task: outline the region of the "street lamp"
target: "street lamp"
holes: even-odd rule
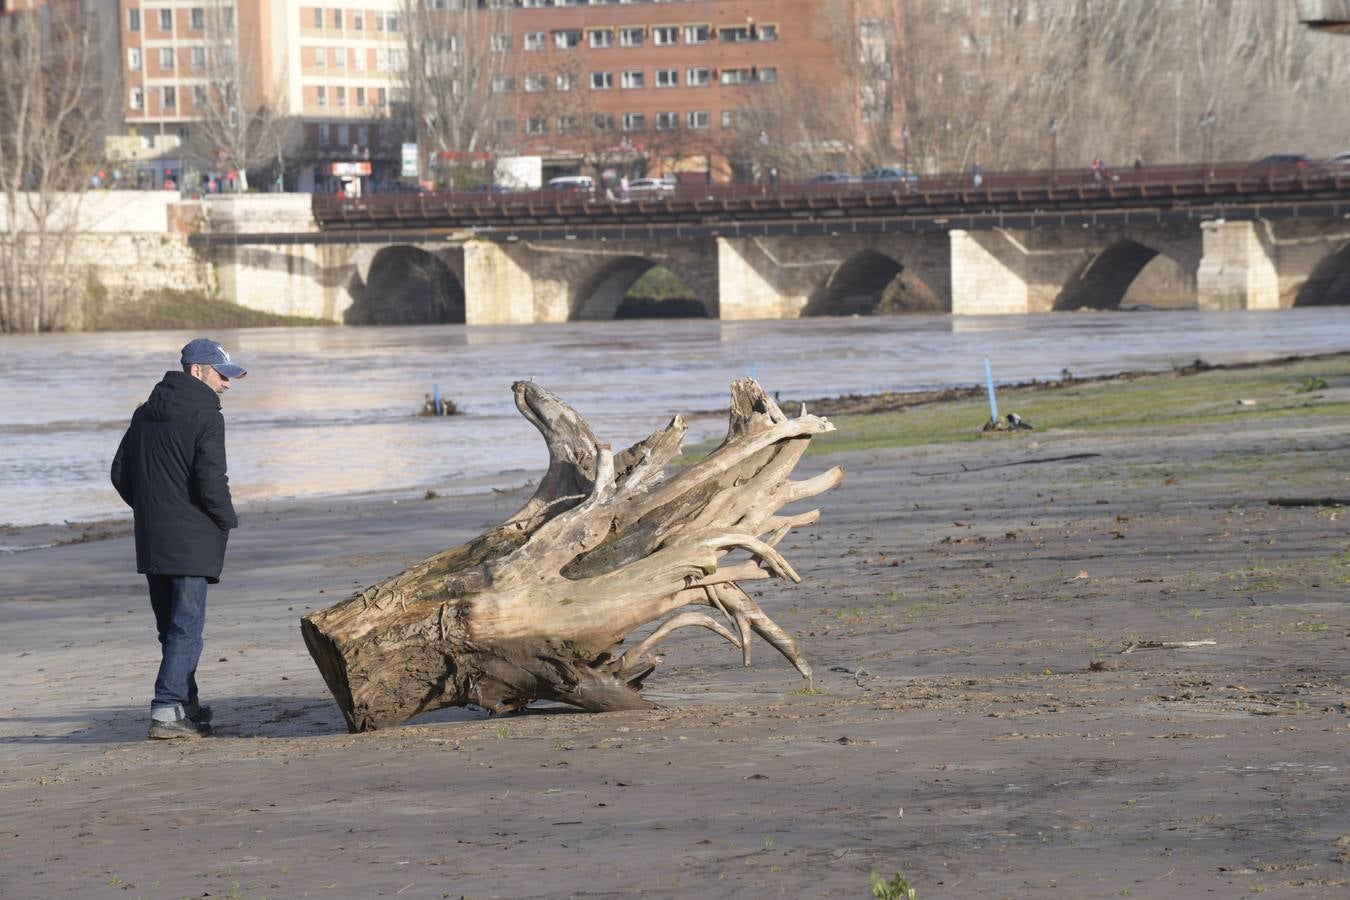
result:
[[[1206,111],[1200,119],[1198,125],[1201,131],[1202,141],[1202,162],[1207,166],[1211,163],[1213,152],[1213,126],[1217,119],[1212,111]]]
[[[1056,178],[1058,160],[1057,157],[1057,136],[1059,125],[1057,117],[1052,117],[1049,123],[1048,130],[1050,138],[1050,165],[1051,179],[1052,185]]]

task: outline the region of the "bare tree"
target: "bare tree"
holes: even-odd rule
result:
[[[202,82],[194,86],[195,103],[200,119],[194,128],[192,146],[195,154],[211,165],[237,172],[236,187],[240,192],[248,190],[248,171],[276,161],[279,172],[284,166],[284,154],[295,138],[294,120],[286,113],[285,78],[281,72],[271,85],[265,81],[260,60],[242,48],[238,39],[232,4],[214,4],[207,11],[205,35],[205,75]]]
[[[505,106],[503,96],[513,90],[512,51],[504,10],[479,8],[474,0],[402,0],[401,9],[406,45],[406,64],[397,70],[405,87],[420,149],[424,154],[438,152],[471,152],[483,150],[490,144],[496,120]]]
[[[50,3],[36,10],[0,16],[0,188],[3,192],[0,239],[0,332],[38,331],[71,326],[82,287],[68,264],[78,225],[79,198],[96,163],[101,99],[97,90],[94,45],[85,26],[83,5],[76,2]]]
[[[1063,165],[1085,165],[1090,157],[1143,158],[1153,162],[1192,160],[1203,157],[1251,158],[1267,151],[1267,142],[1300,133],[1314,152],[1331,152],[1350,124],[1350,105],[1324,102],[1350,75],[1350,57],[1330,38],[1301,28],[1293,6],[1256,0],[1192,0],[1183,4],[1154,0],[989,0],[943,3],[940,16],[933,0],[831,0],[826,21],[848,81],[856,86],[858,163],[908,160],[927,171],[958,171],[977,161],[990,168],[1046,167],[1054,151]]]

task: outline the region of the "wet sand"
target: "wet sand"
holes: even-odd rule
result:
[[[427,499],[411,493],[244,507],[223,583],[213,588],[200,682],[222,728],[213,740],[151,743],[142,739],[158,647],[127,534],[0,557],[0,807],[0,897],[263,897],[867,897],[869,873],[903,874],[922,897],[1344,897],[1350,882],[1350,603],[1349,508],[1270,505],[1269,499],[1350,496],[1350,426],[1314,411],[1205,429],[1177,426],[1038,432],[958,444],[836,453],[805,459],[799,477],[842,462],[850,476],[822,500],[822,522],[791,536],[782,548],[805,582],[759,589],[760,602],[800,640],[819,677],[813,694],[765,643],[755,644],[753,668],[711,634],[679,633],[647,687],[660,711],[591,715],[550,708],[496,720],[472,710],[441,711],[390,731],[350,736],[299,636],[298,617],[472,535],[515,510],[526,492]]]

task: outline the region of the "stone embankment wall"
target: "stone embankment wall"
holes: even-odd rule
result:
[[[188,247],[187,234],[196,228],[203,211],[201,202],[181,201],[177,193],[152,191],[95,191],[59,196],[47,221],[47,253],[33,264],[62,267],[76,295],[69,322],[73,327],[82,327],[100,311],[137,303],[164,291],[179,291],[213,298],[218,293],[213,265]],[[21,195],[15,222],[29,247],[35,243],[32,236],[37,226],[31,211],[31,198]],[[0,202],[0,233],[9,233],[11,224],[6,206]]]

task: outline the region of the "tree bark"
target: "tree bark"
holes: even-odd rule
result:
[[[790,420],[751,378],[734,382],[727,438],[712,454],[665,479],[664,466],[679,453],[686,425],[678,415],[662,430],[615,456],[573,409],[533,381],[513,385],[517,409],[540,430],[549,448],[550,465],[533,497],[515,515],[468,543],[436,554],[404,572],[301,620],[306,643],[353,732],[389,727],[419,713],[448,706],[478,706],[497,714],[519,710],[535,699],[557,700],[590,711],[649,708],[639,689],[658,663],[657,645],[671,630],[696,625],[713,631],[742,650],[744,664],[749,665],[751,633],[761,635],[809,680],[812,672],[796,644],[737,583],[773,577],[801,579],[775,547],[792,529],[817,521],[819,510],[783,515],[780,508],[830,489],[844,478],[839,466],[801,482],[789,477],[813,435],[834,429],[828,419],[804,414]],[[650,634],[620,653],[619,644],[643,626],[660,622]]]

